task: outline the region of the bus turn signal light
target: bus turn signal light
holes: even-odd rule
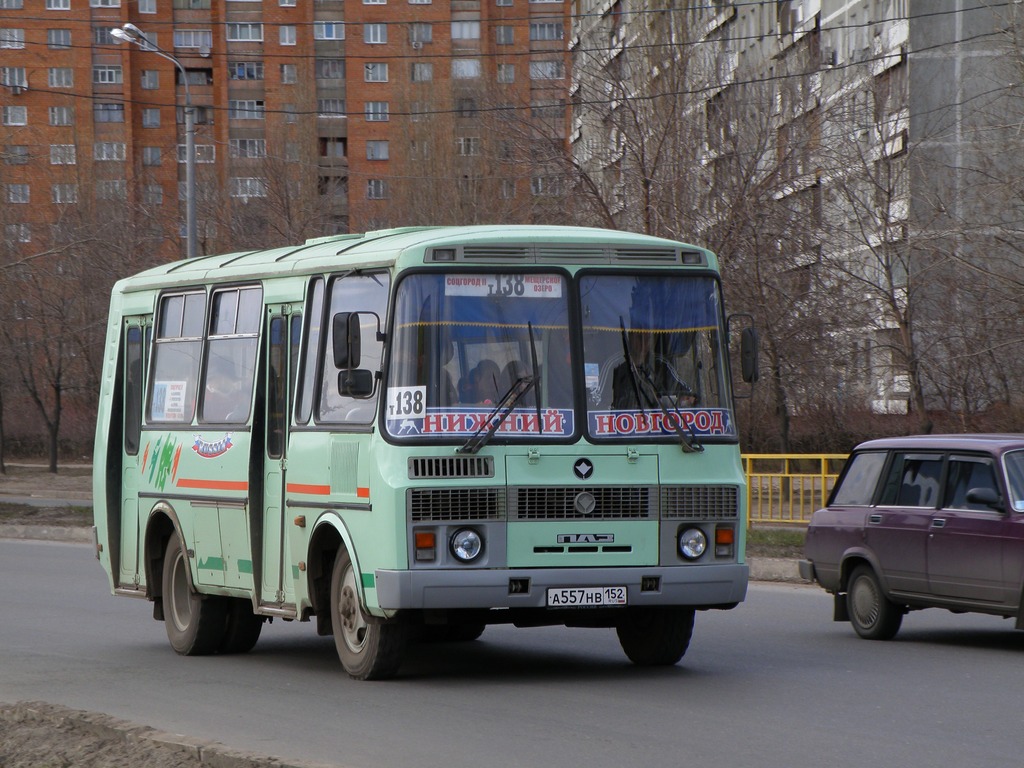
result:
[[[436,549],[436,537],[434,532],[428,531],[419,531],[415,533],[415,557],[416,561],[431,561],[435,559]]]
[[[716,557],[730,557],[734,555],[735,529],[731,526],[718,526],[715,531],[715,553]]]

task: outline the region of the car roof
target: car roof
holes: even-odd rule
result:
[[[1007,450],[1024,448],[1024,433],[972,433],[970,434],[914,435],[898,437],[890,437],[871,440],[861,443],[856,447],[856,451],[885,449],[936,450],[973,450],[991,453],[1001,453]]]

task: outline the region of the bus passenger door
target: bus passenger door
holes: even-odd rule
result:
[[[141,476],[140,453],[146,350],[146,331],[144,323],[140,318],[130,318],[125,321],[123,340],[123,367],[119,374],[123,377],[122,397],[123,448],[120,472],[120,536],[118,585],[129,589],[136,588],[140,584],[139,561],[139,544],[142,539],[140,529],[145,522],[139,520],[139,503],[138,496]]]
[[[301,325],[301,314],[291,313],[285,307],[270,309],[267,344],[266,418],[264,468],[263,520],[261,584],[259,588],[261,605],[294,603],[294,595],[289,586],[293,580],[284,576],[288,566],[285,555],[285,524],[284,495],[291,396]]]

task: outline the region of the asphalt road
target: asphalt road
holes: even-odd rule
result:
[[[489,628],[478,642],[460,645],[425,645],[414,648],[396,681],[359,684],[342,675],[331,639],[317,637],[311,624],[274,622],[251,654],[235,657],[182,658],[170,651],[162,625],[152,620],[148,602],[109,596],[101,568],[84,545],[0,540],[0,701],[39,700],[94,711],[245,750],[354,768],[496,766],[619,768],[623,766],[888,766],[941,768],[1020,765],[1021,757],[1024,636],[1002,619],[927,611],[909,615],[896,642],[874,643],[857,639],[848,625],[831,623],[831,600],[816,587],[753,584],[747,602],[734,611],[699,614],[690,651],[677,667],[653,670],[636,669],[626,661],[611,630]]]

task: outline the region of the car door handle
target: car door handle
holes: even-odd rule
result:
[[[868,520],[868,522],[872,524],[878,524],[882,522],[883,518],[882,514],[870,514]]]
[[[931,526],[934,528],[944,528],[946,524],[946,520],[942,518],[936,518],[932,520]]]

